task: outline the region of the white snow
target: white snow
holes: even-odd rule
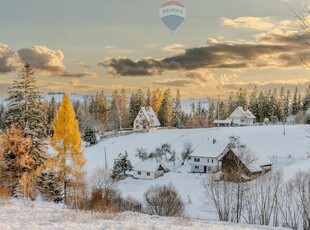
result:
[[[216,222],[194,221],[178,218],[168,218],[146,215],[138,213],[128,212],[117,214],[105,214],[86,211],[81,211],[69,210],[64,206],[51,203],[41,202],[35,202],[19,200],[0,200],[0,230],[7,230],[21,229],[26,230],[63,230],[93,230],[97,229],[112,230],[169,230],[174,229],[187,230],[230,230],[265,229],[274,229],[266,227],[243,225],[239,225],[228,223]]]
[[[175,151],[180,154],[186,141],[190,140],[193,144],[195,151],[192,155],[201,155],[206,149],[198,147],[203,145],[209,140],[216,139],[218,143],[228,143],[228,139],[230,135],[240,136],[240,140],[248,147],[252,149],[263,158],[266,158],[273,163],[273,170],[281,170],[285,180],[289,179],[299,170],[310,170],[309,146],[310,140],[307,136],[310,131],[310,125],[275,125],[271,126],[228,127],[201,129],[175,129],[159,130],[148,133],[138,133],[107,139],[94,146],[86,148],[85,153],[88,160],[86,167],[86,171],[90,175],[96,167],[104,167],[104,146],[107,150],[107,160],[110,170],[113,166],[113,159],[117,158],[118,154],[122,152],[127,151],[133,166],[139,161],[135,156],[137,148],[145,148],[150,152],[164,143],[170,143]],[[202,219],[217,220],[216,214],[204,202],[204,194],[200,179],[206,177],[206,174],[196,174],[190,173],[190,165],[186,164],[183,166],[173,168],[171,164],[171,171],[154,180],[143,180],[128,178],[119,182],[118,187],[124,196],[130,196],[142,202],[143,202],[143,195],[150,186],[158,184],[167,184],[171,183],[179,192],[186,205],[186,213],[189,217]],[[286,135],[283,135],[284,128]]]

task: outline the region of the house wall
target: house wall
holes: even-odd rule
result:
[[[207,172],[217,172],[221,170],[221,166],[222,166],[221,162],[216,159],[217,158],[199,157],[191,156],[189,163],[191,166],[191,172],[204,173],[206,169]]]
[[[148,124],[147,119],[146,119],[144,114],[143,113],[141,109],[139,113],[136,117],[133,124],[133,130],[144,130],[148,128],[147,125]]]
[[[150,172],[140,171],[141,174],[137,173],[140,172],[135,170],[133,172],[133,177],[137,179],[147,179],[151,180],[156,178],[156,173],[154,172]],[[147,173],[150,173],[150,175],[147,175]]]

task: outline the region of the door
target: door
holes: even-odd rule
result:
[[[204,173],[208,172],[207,171],[207,166],[204,166]]]

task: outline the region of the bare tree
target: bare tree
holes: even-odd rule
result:
[[[279,211],[282,225],[289,228],[293,229],[297,229],[300,227],[302,220],[302,208],[299,204],[299,200],[297,195],[296,192],[294,182],[295,179],[293,179],[287,183],[281,190],[279,198]]]
[[[279,197],[281,181],[281,174],[278,172],[274,173],[269,173],[253,181],[248,183],[244,198],[244,207],[245,215],[242,215],[247,223],[251,224],[270,225],[273,219],[273,225],[276,226],[278,225],[278,221]]]
[[[219,220],[222,221],[234,221],[236,218],[236,198],[235,196],[237,188],[235,183],[229,182],[225,180],[220,182],[216,182],[214,176],[202,179],[202,183],[204,190],[205,197],[207,202],[206,203],[215,209],[218,215]]]
[[[152,214],[158,215],[161,216],[182,216],[184,213],[184,204],[176,189],[170,184],[171,185],[164,185],[160,186],[160,185],[150,187],[145,193],[144,196],[146,203],[146,211]]]
[[[227,167],[231,169],[230,170],[231,175],[229,175],[229,177],[236,181],[237,185],[236,198],[237,198],[236,209],[237,214],[236,221],[238,224],[240,221],[240,219],[242,211],[242,201],[244,189],[243,188],[243,184],[244,178],[247,174],[249,170],[254,163],[254,162],[258,160],[253,151],[252,152],[249,148],[243,147],[239,147],[231,150],[232,154],[228,155],[228,161],[227,159],[228,164]]]
[[[189,140],[185,142],[183,147],[183,151],[181,153],[182,161],[182,165],[184,165],[184,162],[187,160],[191,153],[192,154],[194,152],[193,147],[193,143]]]

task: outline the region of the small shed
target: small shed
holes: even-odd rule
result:
[[[165,170],[163,166],[155,161],[141,161],[134,165],[133,170],[133,177],[137,179],[147,179],[151,180],[161,176],[165,173]]]

